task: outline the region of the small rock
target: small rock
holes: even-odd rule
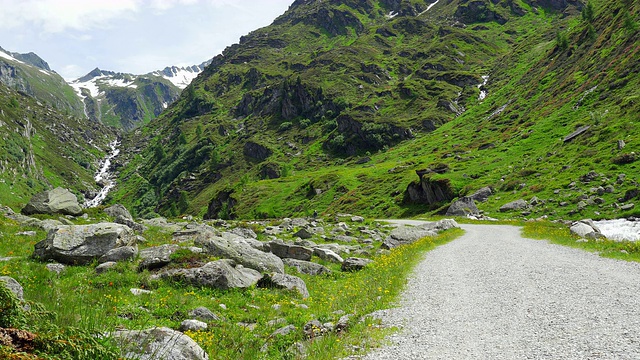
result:
[[[203,331],[207,329],[208,327],[207,323],[198,320],[190,319],[189,320],[185,320],[181,323],[180,327],[180,331],[184,332],[187,331]]]
[[[302,295],[303,298],[309,298],[309,293],[306,286],[303,280],[295,276],[291,275],[277,273],[273,273],[264,276],[258,283],[258,287],[271,287],[290,290],[295,290]]]
[[[227,306],[223,303],[222,303],[218,305],[220,306],[219,307],[225,310],[227,310]]]
[[[318,248],[314,248],[313,250],[315,255],[326,261],[328,261],[341,264],[344,260],[337,254],[333,251],[328,249]]]
[[[352,218],[351,216],[351,221],[354,222],[362,223],[365,220],[364,217],[360,216],[353,216]]]
[[[632,203],[628,204],[627,204],[620,206],[620,210],[624,211],[633,209],[635,205]]]
[[[342,264],[341,269],[343,271],[357,271],[361,270],[367,266],[368,264],[373,263],[373,261],[369,259],[351,257],[344,260]]]
[[[130,291],[134,296],[138,296],[148,294],[152,294],[153,292],[148,290],[136,288],[131,288]]]
[[[200,320],[207,321],[219,321],[222,319],[214,313],[212,311],[205,307],[199,307],[189,312],[189,316]]]
[[[48,269],[50,272],[54,272],[59,275],[61,272],[65,270],[65,265],[57,263],[46,264],[47,271]]]
[[[19,232],[14,235],[21,236],[35,236],[37,234],[36,231],[22,231],[24,232]]]
[[[283,336],[287,335],[296,330],[297,328],[293,325],[288,325],[286,326],[281,328],[277,330],[270,335],[270,337]]]
[[[99,265],[95,268],[95,272],[98,274],[104,273],[105,272],[113,268],[117,265],[117,263],[112,261],[113,262],[106,262]]]
[[[0,276],[0,281],[3,282],[6,287],[15,294],[18,299],[18,300],[23,301],[24,299],[24,293],[23,288],[19,282],[17,282],[14,278],[7,276]]]

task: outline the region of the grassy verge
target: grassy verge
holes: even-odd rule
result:
[[[13,276],[24,288],[25,297],[37,311],[26,313],[26,329],[59,348],[37,348],[29,352],[45,359],[88,358],[117,358],[108,339],[95,340],[93,335],[106,333],[116,328],[141,329],[163,325],[177,330],[192,309],[203,306],[213,311],[220,319],[208,321],[208,330],[186,333],[206,350],[211,359],[291,359],[299,357],[301,352],[309,359],[333,359],[363,352],[379,344],[391,330],[382,328],[372,319],[359,320],[374,311],[391,307],[404,286],[408,274],[422,258],[424,253],[459,236],[463,230],[449,230],[434,238],[426,238],[412,244],[370,258],[375,262],[360,272],[341,272],[338,264],[320,262],[332,270],[332,275],[306,276],[289,267],[286,272],[301,277],[306,283],[311,297],[304,299],[297,293],[275,289],[255,288],[228,291],[197,287],[167,280],[150,280],[148,271],[138,272],[135,262],[122,262],[109,272],[95,274],[95,263],[88,266],[69,266],[59,274],[46,270],[45,264],[32,259],[33,245],[47,236],[43,231],[21,227],[9,220],[0,218],[0,231],[4,239],[0,246],[0,257],[13,256],[11,260],[0,262],[0,275]],[[347,330],[310,338],[304,334],[303,327],[311,320],[335,323],[345,314],[352,314]],[[152,227],[143,235],[149,240],[143,247],[171,242],[172,237]],[[0,345],[0,354],[6,358],[20,358],[9,347]],[[274,335],[275,331],[287,325],[295,325],[295,330],[286,335]],[[135,296],[130,292],[131,287],[152,290],[151,294]],[[24,230],[35,230],[37,235],[19,235]]]
[[[544,221],[526,222],[523,229],[523,235],[530,238],[548,240],[556,244],[578,248],[597,253],[602,256],[630,261],[640,262],[640,243],[628,241],[616,241],[604,239],[584,241],[570,233],[569,229],[565,224]]]

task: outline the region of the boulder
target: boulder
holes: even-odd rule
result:
[[[273,272],[284,273],[284,265],[279,257],[273,254],[264,252],[256,249],[240,239],[232,240],[227,239],[206,233],[200,235],[195,239],[195,244],[204,248],[205,252],[217,256],[233,260],[246,267],[263,272]]]
[[[22,209],[22,213],[26,215],[39,214],[61,214],[77,216],[82,214],[82,210],[75,195],[64,188],[59,187],[52,190],[42,192],[34,195],[26,206]]]
[[[604,238],[600,230],[591,219],[585,219],[574,223],[572,225],[570,228],[571,233],[576,235],[582,238],[593,239]]]
[[[148,248],[140,251],[139,255],[142,260],[138,266],[138,270],[142,270],[147,269],[151,270],[160,268],[165,266],[169,264],[171,260],[170,258],[172,254],[180,248],[180,246],[175,244],[167,244]]]
[[[113,262],[124,261],[134,259],[138,254],[138,250],[137,246],[123,246],[111,250],[106,253],[98,259],[98,263]]]
[[[446,213],[446,216],[460,216],[475,215],[480,213],[472,197],[462,197],[450,205]]]
[[[364,268],[368,265],[374,261],[364,258],[349,257],[351,258],[346,258],[342,264],[341,269],[343,271],[349,271],[349,272],[362,270]]]
[[[298,329],[293,325],[288,325],[286,326],[281,328],[272,333],[269,337],[272,338],[278,336],[284,336],[289,334]]]
[[[115,267],[118,264],[115,262],[104,262],[96,267],[95,270],[96,274],[100,274],[108,271]]]
[[[320,264],[315,263],[307,261],[300,260],[288,258],[283,259],[284,264],[292,267],[296,268],[298,272],[303,274],[312,275],[330,274],[332,272],[328,268]]]
[[[326,261],[337,263],[341,263],[344,261],[342,257],[333,251],[328,249],[322,248],[314,248],[314,254],[322,259]]]
[[[307,247],[296,245],[287,244],[282,242],[277,241],[273,241],[268,244],[272,253],[282,259],[287,258],[309,261],[313,254],[313,249]]]
[[[510,211],[523,210],[528,208],[529,207],[528,203],[524,200],[520,199],[515,201],[505,204],[499,208],[500,213],[501,212],[506,212]]]
[[[15,294],[17,299],[21,301],[25,300],[24,299],[24,293],[23,288],[20,283],[13,278],[8,276],[0,276],[0,282],[4,283],[4,284],[9,290]]]
[[[207,329],[208,327],[207,323],[198,320],[190,319],[189,320],[185,320],[181,323],[180,327],[180,331],[194,331],[192,332],[199,331],[203,331]]]
[[[180,332],[164,327],[157,327],[145,330],[132,330],[116,331],[111,334],[121,349],[122,356],[125,358],[134,358],[140,360],[208,360],[209,358],[205,351],[194,341],[186,335]]]
[[[34,257],[44,260],[52,259],[64,264],[86,264],[104,255],[111,250],[123,246],[132,246],[136,244],[137,238],[131,229],[127,226],[113,223],[97,223],[99,224],[81,225],[63,225],[49,232],[45,240],[34,245]]]
[[[174,280],[183,281],[198,286],[216,288],[225,290],[235,288],[247,288],[256,284],[263,277],[258,271],[238,265],[232,260],[228,259],[223,259],[208,263],[201,267],[185,269],[174,269],[166,271],[157,276],[161,278],[169,278]]]
[[[238,227],[231,230],[230,231],[230,232],[239,236],[243,238],[256,239],[257,239],[257,235],[252,229],[243,227]]]
[[[189,312],[189,316],[202,321],[218,321],[222,319],[214,313],[212,311],[205,307],[199,307]]]
[[[421,227],[405,226],[400,226],[395,228],[384,241],[381,247],[385,249],[391,249],[401,245],[408,244],[412,243],[422,238],[427,236],[432,237],[438,235],[435,231]]]
[[[314,235],[315,234],[306,228],[302,228],[297,231],[297,232],[293,234],[294,237],[298,237],[302,239],[309,239],[313,237]]]
[[[306,286],[304,281],[298,277],[291,275],[276,273],[272,273],[264,276],[258,283],[258,287],[267,288],[275,288],[291,290],[295,290],[302,295],[303,298],[309,298],[309,293]]]
[[[53,272],[54,272],[59,275],[60,274],[66,269],[65,265],[57,263],[50,263],[52,264],[48,264],[45,266],[48,271]]]
[[[133,218],[129,212],[124,206],[119,204],[116,204],[104,209],[104,212],[108,215],[115,219],[119,216],[124,217],[122,218],[127,219],[133,221]]]
[[[473,194],[469,196],[469,197],[475,201],[482,202],[484,202],[488,200],[489,196],[493,195],[492,194],[492,191],[490,187],[485,187],[480,189]]]
[[[113,222],[120,224],[129,226],[129,227],[135,231],[140,233],[144,232],[147,228],[146,226],[139,224],[135,222],[131,219],[127,218],[122,215],[118,215],[115,219],[115,221]]]

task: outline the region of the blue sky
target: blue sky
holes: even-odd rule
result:
[[[48,62],[51,68],[67,79],[74,79],[84,75],[96,67],[107,70],[140,74],[158,70],[170,65],[180,66],[198,64],[218,54],[226,47],[239,41],[239,37],[261,27],[268,25],[278,16],[286,11],[293,0],[0,0],[0,46],[9,51],[23,53],[33,51]]]

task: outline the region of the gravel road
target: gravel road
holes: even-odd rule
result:
[[[362,358],[367,360],[396,359],[640,359],[640,264],[601,258],[591,253],[555,245],[539,240],[523,239],[518,227],[491,225],[461,225],[466,232],[461,238],[430,251],[409,280],[406,290],[401,297],[400,307],[382,312],[383,323],[404,328],[389,339],[391,345],[374,351]]]

